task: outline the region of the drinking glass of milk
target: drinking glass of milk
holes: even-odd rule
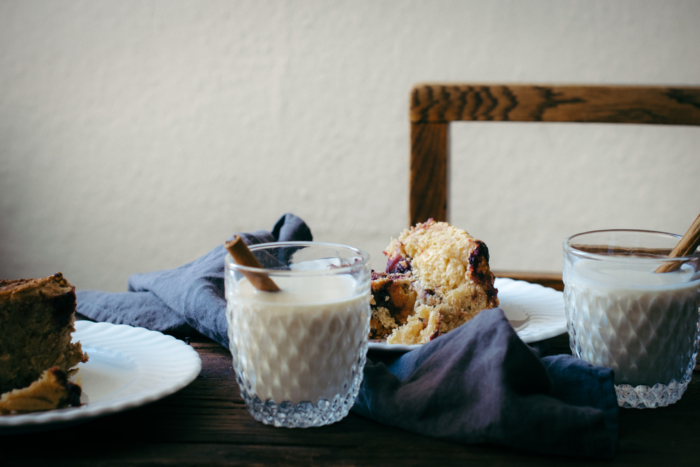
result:
[[[670,259],[668,255],[681,236],[659,232],[632,230],[607,230],[577,234],[564,241],[563,271],[565,310],[573,355],[595,365],[614,369],[614,381],[619,405],[623,407],[650,408],[666,406],[680,399],[691,378],[698,350],[700,290],[700,256],[694,255]],[[656,271],[661,265],[672,266],[677,270],[661,273]]]
[[[254,418],[266,424],[288,427],[307,427],[331,424],[345,417],[353,405],[362,381],[367,350],[370,318],[370,278],[369,255],[361,250],[341,245],[312,242],[282,242],[250,246],[250,250],[260,263],[263,269],[240,266],[227,254],[225,261],[225,282],[228,328],[233,364],[241,395]],[[276,292],[258,291],[245,276],[251,273],[265,273],[281,289]]]

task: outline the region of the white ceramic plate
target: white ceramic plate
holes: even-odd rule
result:
[[[526,343],[531,343],[550,338],[566,332],[566,322],[562,292],[536,284],[504,278],[496,278],[494,286],[498,289],[499,306],[503,311],[520,338]],[[369,348],[377,350],[406,351],[419,347],[419,345],[391,345],[382,340],[370,340]]]
[[[51,429],[80,422],[144,405],[174,393],[187,385],[197,377],[201,369],[201,360],[196,351],[183,342],[159,332],[122,325],[79,321],[75,323],[76,331],[73,335],[73,341],[80,341],[89,358],[89,362],[78,364],[79,371],[73,379],[81,378],[83,394],[88,397],[87,403],[79,407],[51,411],[17,415],[0,416],[0,434],[12,434]]]

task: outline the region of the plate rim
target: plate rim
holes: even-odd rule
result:
[[[125,353],[123,348],[103,345],[91,341],[89,333],[99,333],[106,332],[114,335],[126,333],[126,337],[137,338],[148,337],[157,344],[166,345],[169,353],[177,354],[177,371],[170,374],[170,379],[109,401],[88,403],[81,406],[34,413],[0,416],[0,434],[11,434],[17,430],[28,433],[32,429],[52,429],[60,426],[78,423],[111,414],[139,407],[164,398],[180,390],[190,384],[200,374],[202,365],[201,359],[196,350],[184,342],[172,336],[153,330],[121,324],[80,320],[75,323],[76,330],[73,334],[73,341],[80,341],[84,346]],[[138,362],[148,367],[157,363],[146,361],[143,357],[139,358],[138,351],[136,356],[128,354]],[[80,334],[88,334],[82,338]],[[89,361],[82,365],[90,365]]]

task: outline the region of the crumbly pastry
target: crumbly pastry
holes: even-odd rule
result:
[[[416,292],[411,285],[410,275],[395,273],[390,274],[372,271],[371,280],[371,298],[370,302],[372,311],[370,326],[370,338],[383,338],[390,334],[394,329],[407,323],[408,319],[413,312],[417,296]]]
[[[0,415],[27,413],[31,412],[44,411],[80,405],[81,389],[79,385],[69,382],[66,373],[57,367],[52,367],[41,374],[40,378],[25,388],[13,390],[4,394],[0,398]]]
[[[82,350],[81,343],[71,343],[71,334],[74,330],[76,296],[75,289],[59,272],[52,276],[38,279],[0,280],[0,394],[17,389],[26,388],[39,379],[46,370],[54,368],[64,373],[67,378],[78,370],[74,368],[78,363],[87,361],[88,357]],[[46,384],[39,387],[47,388]]]
[[[386,337],[389,344],[423,344],[467,322],[482,310],[498,306],[497,289],[493,287],[494,277],[490,270],[488,249],[482,241],[474,239],[465,231],[443,222],[436,222],[431,219],[406,230],[396,239],[392,240],[384,253],[388,258],[386,273],[372,273],[372,301],[371,338]]]

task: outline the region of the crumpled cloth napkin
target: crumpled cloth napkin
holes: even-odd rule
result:
[[[364,380],[352,411],[378,422],[437,438],[467,443],[489,443],[514,447],[550,454],[612,458],[616,449],[618,428],[618,407],[611,369],[593,366],[568,354],[539,358],[535,351],[521,341],[499,308],[482,311],[468,323],[406,354],[388,366],[368,361],[364,370]]]
[[[205,255],[192,262],[175,269],[131,275],[128,282],[128,292],[112,293],[91,290],[77,291],[77,312],[90,319],[118,324],[126,324],[183,336],[195,330],[228,348],[229,344],[225,311],[226,306],[224,290],[224,258],[227,253],[222,243]],[[312,241],[312,235],[308,226],[297,216],[287,213],[278,220],[271,232],[261,230],[250,233],[239,233],[247,245],[274,242],[291,241]]]
[[[551,454],[612,457],[616,446],[618,408],[610,369],[595,367],[567,355],[541,358],[518,337],[500,309],[484,310],[468,323],[402,356],[388,366],[368,360],[364,372],[364,380],[352,411],[381,423],[438,438],[467,443],[491,443]],[[169,333],[185,335],[195,330],[228,348],[227,323],[225,316],[224,275],[225,249],[221,244],[204,256],[179,268],[130,276],[127,292],[77,291],[77,312],[93,320],[138,326]],[[269,232],[239,233],[247,244],[313,239],[308,226],[296,216],[286,213]]]

